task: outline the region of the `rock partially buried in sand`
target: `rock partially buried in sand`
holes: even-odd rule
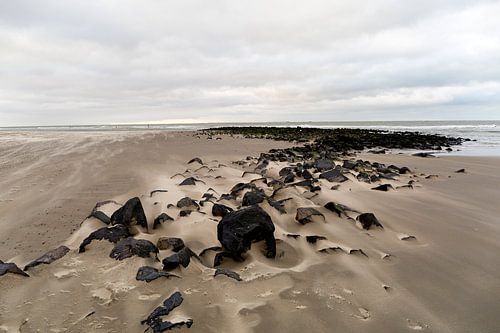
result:
[[[183,301],[181,293],[177,291],[164,301],[163,304],[153,310],[153,311],[145,320],[141,321],[142,325],[146,324],[155,332],[163,332],[167,330],[185,325],[189,328],[192,324],[194,322],[190,319],[186,321],[174,323],[168,321],[164,321],[160,318],[167,315],[174,309],[180,305]]]
[[[333,202],[329,202],[323,206],[325,208],[335,213],[340,217],[343,215],[347,216],[346,211],[348,211],[357,212],[347,206]]]
[[[250,192],[246,192],[243,198],[242,202],[242,206],[250,206],[255,205],[259,203],[262,203],[266,198],[266,194],[260,191],[248,191]]]
[[[120,240],[131,236],[127,226],[119,224],[112,227],[107,227],[101,228],[91,233],[88,237],[84,239],[79,248],[79,253],[85,252],[85,247],[90,244],[94,240],[100,240],[105,239],[113,243],[117,243]]]
[[[139,269],[136,276],[136,280],[140,281],[144,281],[148,282],[148,283],[161,277],[167,277],[165,278],[174,277],[180,278],[180,276],[163,271],[159,271],[159,270],[153,267],[147,266],[143,266],[139,268]]]
[[[430,154],[432,153],[423,152],[419,152],[421,153],[416,153],[411,156],[413,156],[426,158],[429,157],[435,157],[435,155]]]
[[[193,177],[189,177],[185,179],[179,184],[179,186],[196,185],[196,182],[202,182],[202,181],[197,179]]]
[[[223,217],[229,213],[233,211],[233,209],[227,206],[220,204],[214,204],[212,207],[212,215],[215,216]]]
[[[463,167],[462,169],[456,170],[455,173],[465,173],[465,169]]]
[[[144,258],[150,257],[150,253],[154,253],[156,257],[159,252],[157,248],[154,244],[147,240],[141,239],[136,239],[129,237],[118,242],[111,252],[109,256],[114,259],[118,260],[122,260],[131,257],[135,255]]]
[[[20,275],[27,277],[29,277],[29,275],[22,270],[14,263],[4,263],[4,262],[0,260],[0,276],[2,276],[7,273],[10,273]]]
[[[393,186],[390,184],[383,184],[378,186],[370,189],[380,191],[384,191],[386,192],[390,190],[394,190]]]
[[[318,240],[326,240],[327,238],[323,236],[313,235],[309,235],[305,237],[307,242],[311,244],[315,244]]]
[[[93,217],[108,225],[112,222],[111,221],[110,217],[106,215],[106,214],[101,211],[95,210],[97,211],[93,211],[89,216],[89,217]]]
[[[41,264],[49,264],[61,258],[66,255],[69,251],[70,249],[63,245],[55,249],[48,252],[42,256],[31,262],[24,267],[25,271],[33,267],[35,267]]]
[[[196,157],[192,159],[186,164],[190,164],[196,162],[202,165],[203,165],[203,161],[198,157]]]
[[[332,169],[336,166],[335,165],[331,160],[325,159],[319,159],[321,160],[316,160],[314,164],[314,169],[315,167],[318,171],[322,171]]]
[[[197,256],[192,250],[187,247],[183,247],[180,251],[169,256],[163,259],[162,264],[163,262],[164,270],[171,270],[176,268],[181,265],[185,268],[189,265],[191,256],[192,257],[197,257]]]
[[[147,220],[140,200],[138,197],[134,197],[126,202],[124,206],[115,211],[111,217],[111,224],[113,225],[120,224],[128,226],[135,225],[139,225],[143,227],[147,230],[148,228]]]
[[[184,197],[177,202],[176,206],[181,209],[199,209],[199,206],[197,202],[196,204],[196,201],[188,197]]]
[[[333,169],[320,174],[320,176],[319,177],[327,180],[330,182],[335,182],[339,183],[344,182],[348,180],[348,178],[344,175],[342,173],[339,169]]]
[[[242,281],[242,280],[239,274],[235,272],[228,269],[222,268],[217,268],[214,274],[214,278],[215,277],[219,275],[224,275],[229,277],[238,281]]]
[[[355,220],[359,221],[362,226],[363,229],[368,230],[373,226],[383,228],[382,224],[381,224],[373,213],[364,213],[359,215]]]
[[[324,215],[321,213],[316,209],[312,207],[302,207],[297,209],[296,215],[295,219],[301,224],[308,224],[306,223],[312,222],[312,218],[315,216],[319,216],[323,218],[324,220]]]
[[[270,216],[264,210],[258,206],[250,206],[250,207],[229,213],[220,221],[217,227],[217,236],[224,249],[235,259],[240,259],[243,253],[250,249],[252,242],[264,240],[266,243],[266,257],[273,258],[276,256],[276,243],[274,235],[275,228]]]
[[[155,229],[164,222],[169,221],[173,221],[174,219],[165,213],[162,213],[155,219],[153,225],[153,229]]]
[[[185,247],[185,245],[182,239],[173,237],[160,237],[157,242],[157,246],[159,250],[166,250],[171,248],[175,252],[181,251],[180,250]]]

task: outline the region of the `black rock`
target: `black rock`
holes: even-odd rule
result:
[[[337,182],[339,183],[344,182],[348,180],[348,178],[342,174],[341,170],[337,169],[333,169],[320,174],[320,178],[326,179],[330,182]]]
[[[416,153],[411,156],[413,156],[426,158],[427,157],[436,157],[430,153],[424,152],[419,152],[421,153]]]
[[[234,198],[236,197],[232,194],[223,194],[220,196],[220,200],[228,200],[228,201],[236,199]]]
[[[296,216],[295,218],[299,223],[304,224],[311,222],[312,222],[312,217],[315,216],[321,216],[324,220],[324,215],[314,208],[310,207],[303,207],[301,208],[297,208]]]
[[[251,243],[258,241],[265,240],[267,248],[266,255],[269,258],[274,258],[276,254],[276,244],[274,236],[274,232],[275,228],[270,216],[259,206],[255,205],[227,214],[219,223],[217,227],[217,236],[224,249],[235,258],[241,258],[241,254],[247,251],[251,247]]]
[[[294,175],[293,174],[293,168],[289,167],[285,167],[283,168],[279,171],[279,175],[280,177],[284,177],[290,174]]]
[[[463,169],[456,170],[455,173],[465,173],[465,169],[461,168]]]
[[[159,252],[156,246],[151,242],[147,240],[141,239],[136,239],[129,237],[118,242],[111,252],[110,257],[117,260],[122,260],[136,255],[140,257],[145,258],[150,257],[151,252],[157,255],[158,251]]]
[[[283,182],[286,183],[292,183],[295,179],[295,177],[293,173],[289,173],[291,174],[288,174],[284,177]]]
[[[291,199],[292,198],[288,198],[280,200],[275,200],[271,198],[268,198],[268,202],[271,206],[277,210],[282,214],[286,214],[287,213],[284,206],[284,202],[285,202]]]
[[[266,194],[260,191],[248,191],[250,192],[246,192],[243,198],[242,202],[242,206],[250,206],[255,205],[262,202],[266,199]]]
[[[161,325],[162,323],[161,317],[169,314],[173,309],[177,307],[183,302],[183,298],[180,292],[175,292],[168,298],[163,302],[163,304],[153,310],[149,316],[145,320],[141,321],[141,324],[146,324],[152,328],[154,332],[162,332],[162,330],[157,330],[157,327]]]
[[[373,213],[364,213],[362,214],[361,214],[356,218],[360,223],[362,225],[363,229],[368,230],[373,226],[378,226],[376,227],[384,228],[383,227]]]
[[[310,236],[306,236],[306,241],[309,243],[314,244],[319,240],[326,240],[327,238],[323,236],[313,235],[308,235]]]
[[[313,176],[306,168],[302,173],[302,177],[307,180],[308,179],[312,179],[313,177]]]
[[[386,191],[386,192],[390,190],[394,190],[393,186],[389,184],[383,184],[378,186],[370,189],[374,190],[381,191]]]
[[[85,252],[85,247],[90,244],[94,240],[100,240],[105,239],[113,243],[117,243],[120,240],[131,236],[127,226],[119,224],[112,227],[107,227],[101,228],[91,233],[88,237],[84,239],[79,248],[79,253]]]
[[[371,182],[371,178],[369,174],[365,172],[360,172],[356,177],[358,181],[363,182],[369,183]]]
[[[164,222],[169,221],[173,221],[174,219],[165,213],[162,213],[155,219],[153,225],[153,229],[157,229],[155,228],[160,225]]]
[[[188,267],[189,263],[190,263],[190,259],[192,256],[196,256],[196,254],[191,251],[188,247],[183,247],[180,251],[169,256],[163,259],[164,270],[171,270],[177,268],[181,264],[184,268]]]
[[[150,197],[154,196],[153,195],[153,194],[158,193],[165,193],[169,191],[165,189],[156,189],[158,190],[154,190],[150,192]]]
[[[29,275],[22,270],[14,263],[4,263],[4,262],[0,260],[0,276],[2,276],[7,273],[10,273],[20,275],[27,277],[29,277]]]
[[[343,168],[352,170],[353,169],[357,166],[357,162],[356,161],[348,160],[344,160],[343,162],[343,166],[342,166]]]
[[[347,206],[333,202],[329,202],[323,206],[325,208],[335,213],[340,217],[342,217],[342,215],[346,215],[346,211],[355,211]]]
[[[407,167],[401,167],[399,170],[399,174],[407,174],[411,172],[411,170]]]
[[[239,193],[245,189],[247,189],[256,190],[257,188],[255,184],[251,183],[239,183],[235,185],[234,185],[232,189],[230,190],[230,194],[234,197],[236,197]]]
[[[227,214],[233,211],[233,209],[227,206],[220,204],[214,204],[212,207],[212,215],[215,216],[223,217]]]
[[[55,249],[48,252],[42,256],[26,265],[24,268],[25,271],[29,269],[30,268],[35,267],[41,264],[49,264],[61,258],[66,255],[69,251],[70,249],[63,245]]]
[[[112,214],[111,219],[111,224],[113,225],[120,224],[128,226],[138,224],[148,230],[148,225],[146,217],[144,213],[143,207],[139,198],[135,197],[128,200],[125,205],[120,208]]]
[[[199,206],[197,202],[196,204],[196,201],[188,197],[184,197],[177,202],[176,206],[179,208],[199,209]]]
[[[332,169],[336,166],[335,165],[331,160],[325,159],[318,159],[320,160],[316,160],[314,164],[314,169],[315,167],[319,172],[327,170]]]
[[[136,280],[140,281],[144,281],[148,282],[148,283],[161,277],[167,277],[165,278],[174,277],[180,278],[179,276],[164,271],[160,271],[157,269],[153,267],[147,266],[143,266],[139,268],[139,269],[136,276]]]
[[[233,271],[223,268],[217,268],[214,274],[214,278],[215,277],[219,275],[225,275],[238,281],[242,281],[242,280],[239,274]]]
[[[155,321],[155,322],[153,327],[152,325],[153,333],[158,333],[165,332],[165,331],[179,328],[183,326],[185,326],[189,329],[191,327],[193,323],[193,319],[186,319],[188,320],[178,322],[162,321],[161,320]],[[220,140],[222,139],[217,137],[216,140]]]
[[[201,181],[193,177],[187,177],[189,178],[185,178],[179,185],[179,186],[196,185],[196,182]]]
[[[185,245],[182,239],[181,238],[171,237],[160,237],[157,242],[157,248],[160,250],[166,250],[171,248],[175,252],[181,251],[180,250],[185,247]]]
[[[203,165],[203,164],[202,160],[198,157],[196,157],[192,159],[186,164],[192,164],[190,163],[198,162],[198,163]]]
[[[180,217],[184,217],[188,216],[193,212],[190,210],[184,210],[180,211],[179,215]]]

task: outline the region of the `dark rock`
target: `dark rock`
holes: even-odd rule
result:
[[[101,211],[96,210],[98,211],[93,211],[89,216],[89,217],[93,217],[108,225],[111,223],[111,219],[106,214]]]
[[[214,204],[212,207],[212,215],[215,216],[223,217],[229,213],[233,211],[233,209],[227,206],[220,204]]]
[[[156,322],[154,327],[152,327],[153,331],[153,333],[158,333],[165,332],[165,331],[179,328],[183,326],[185,326],[189,329],[191,327],[193,323],[193,319],[186,319],[188,320],[178,322],[162,321],[160,320]],[[221,138],[216,138],[216,140],[221,140]]]
[[[188,216],[193,212],[190,210],[184,210],[180,211],[179,215],[180,217],[184,217]]]
[[[148,230],[148,225],[146,217],[144,213],[143,207],[139,198],[135,197],[126,202],[125,205],[120,208],[112,214],[111,219],[111,224],[113,225],[120,224],[128,226],[135,225],[139,225]]]
[[[166,329],[159,330],[163,322],[162,323],[161,317],[167,315],[175,308],[179,306],[183,301],[183,297],[179,291],[173,293],[170,297],[165,300],[162,305],[154,309],[151,313],[145,320],[141,321],[142,325],[146,324],[152,328],[154,332],[162,332]]]
[[[139,269],[136,276],[136,280],[140,281],[144,281],[148,282],[148,283],[161,277],[167,277],[165,278],[174,277],[180,278],[180,276],[163,271],[159,271],[159,270],[153,267],[147,266],[143,266],[139,268]]]
[[[250,192],[246,192],[243,198],[242,202],[242,206],[250,206],[255,205],[262,202],[266,199],[266,194],[260,191],[248,191]]]
[[[315,216],[321,216],[324,220],[324,215],[314,208],[310,207],[303,207],[301,208],[297,208],[296,216],[295,218],[299,223],[304,224],[311,222],[312,222],[312,217]]]
[[[314,164],[314,168],[321,172],[322,171],[332,169],[336,166],[335,165],[331,160],[325,159],[318,159],[320,160],[316,160]]]
[[[279,171],[279,175],[280,177],[284,177],[290,174],[294,175],[293,174],[293,168],[289,167],[285,167],[283,168]]]
[[[181,209],[185,208],[192,209],[199,209],[199,206],[197,202],[196,204],[196,201],[188,197],[184,197],[177,202],[176,206]]]
[[[280,200],[276,200],[269,198],[268,197],[268,202],[271,206],[277,210],[282,214],[286,214],[287,213],[284,206],[284,202],[285,202],[292,199],[293,198],[288,198]]]
[[[378,186],[370,189],[374,190],[381,191],[386,191],[386,192],[390,190],[394,190],[393,186],[389,184],[383,184]]]
[[[245,189],[247,189],[256,190],[257,188],[255,184],[251,183],[237,183],[230,191],[230,192],[233,197],[237,196],[239,193]]]
[[[411,173],[411,170],[407,167],[401,167],[399,170],[399,174],[406,174]]]
[[[141,239],[135,239],[131,237],[119,241],[110,253],[110,257],[117,260],[122,260],[136,255],[140,257],[145,258],[150,257],[150,253],[154,253],[156,257],[159,251],[156,246],[151,242],[147,240]]]
[[[236,197],[232,194],[223,194],[221,195],[219,200],[228,200],[228,201],[236,199],[234,198]]]
[[[344,160],[343,163],[342,167],[346,169],[352,170],[357,166],[357,162],[356,161],[348,160]]]
[[[306,168],[302,173],[302,177],[307,180],[308,179],[312,179],[313,177],[313,176]]]
[[[160,237],[157,242],[157,248],[160,250],[166,250],[171,248],[175,252],[181,251],[180,250],[185,247],[185,245],[182,239],[174,237]]]
[[[361,214],[356,218],[360,223],[362,225],[363,229],[368,230],[373,226],[378,226],[376,227],[384,228],[383,227],[373,213],[364,213],[362,214]]]
[[[26,265],[24,268],[25,271],[29,269],[30,268],[35,267],[41,264],[49,264],[61,258],[66,255],[69,251],[70,249],[63,245],[55,249],[48,252],[42,256]]]
[[[164,222],[169,221],[173,221],[174,219],[165,213],[162,213],[155,219],[153,225],[153,229],[155,229]]]
[[[169,191],[165,189],[156,189],[158,190],[154,190],[150,192],[150,197],[154,196],[153,195],[153,194],[158,193],[165,193]]]
[[[185,178],[179,185],[179,186],[196,185],[196,181],[199,181],[196,178],[192,177],[187,177],[189,178]]]
[[[287,234],[286,236],[290,238],[292,238],[296,239],[302,236],[298,234]]]
[[[242,280],[239,274],[233,271],[223,268],[217,268],[214,274],[214,278],[215,277],[219,275],[225,275],[238,281],[242,281]]]
[[[202,165],[203,165],[203,161],[198,157],[196,157],[192,159],[186,164],[190,164],[196,162],[197,162]]]
[[[427,157],[436,157],[430,153],[424,152],[419,152],[421,153],[416,153],[411,156],[413,156],[426,158]]]
[[[455,173],[465,173],[465,169],[458,169],[460,170],[456,170]]]
[[[340,217],[342,217],[342,215],[346,215],[346,211],[351,211],[355,212],[356,211],[352,209],[347,206],[333,202],[329,202],[323,206],[325,208],[335,213]]]
[[[359,172],[359,173],[356,177],[358,181],[363,182],[370,183],[371,181],[370,175],[368,173],[364,172]]]
[[[119,224],[112,227],[107,227],[101,228],[91,233],[88,237],[84,239],[79,248],[79,253],[85,252],[85,247],[90,244],[94,240],[100,240],[105,239],[113,243],[117,243],[120,240],[131,236],[127,226]]]
[[[339,183],[344,182],[348,180],[348,178],[342,174],[342,172],[338,169],[333,169],[320,174],[320,176],[319,177],[327,180],[330,182],[337,182]]]
[[[291,174],[286,175],[283,180],[284,183],[290,183],[294,182],[295,178],[294,174],[293,173],[289,173]]]
[[[177,268],[181,264],[184,268],[188,267],[188,266],[190,262],[190,258],[193,256],[197,257],[195,253],[187,247],[183,247],[180,251],[169,256],[163,259],[164,270],[171,270]]]
[[[224,249],[231,254],[234,258],[238,258],[251,247],[251,243],[258,241],[265,240],[267,248],[266,255],[269,258],[274,258],[276,254],[276,244],[274,236],[274,232],[275,228],[270,216],[261,208],[256,205],[226,214],[217,226],[217,233],[218,239],[221,243]]]
[[[7,273],[10,273],[20,275],[27,277],[29,277],[29,275],[22,270],[14,263],[4,263],[4,262],[0,260],[0,276],[2,276]]]
[[[323,236],[313,235],[308,235],[310,236],[306,236],[306,241],[309,243],[314,244],[319,240],[326,240],[327,238]]]

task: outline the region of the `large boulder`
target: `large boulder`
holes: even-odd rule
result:
[[[217,236],[224,249],[235,258],[241,258],[241,254],[250,249],[252,242],[265,240],[267,248],[266,253],[266,257],[273,258],[276,256],[276,243],[274,235],[275,228],[270,216],[259,206],[255,205],[229,213],[220,221],[217,227]]]
[[[133,225],[139,225],[147,229],[148,225],[144,210],[140,200],[137,196],[133,198],[128,200],[125,205],[120,208],[112,214],[111,219],[111,224],[113,225],[120,224],[128,226]]]
[[[212,207],[212,215],[215,216],[223,217],[229,213],[233,211],[233,209],[227,206],[220,204],[215,203]]]

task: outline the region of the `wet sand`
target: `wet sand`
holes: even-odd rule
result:
[[[94,241],[85,253],[78,253],[78,245],[89,233],[103,224],[95,219],[86,219],[96,202],[110,199],[122,203],[134,196],[141,197],[149,223],[162,211],[176,218],[152,233],[140,233],[141,238],[155,242],[161,236],[179,236],[196,254],[206,247],[220,245],[216,236],[217,221],[211,220],[210,204],[186,217],[178,217],[178,209],[166,207],[187,195],[198,201],[210,186],[221,195],[237,183],[259,178],[255,173],[242,176],[243,167],[232,163],[274,148],[289,147],[290,143],[222,136],[220,140],[198,137],[192,132],[101,132],[97,133],[38,132],[34,133],[0,133],[0,260],[17,263],[19,267],[64,243],[71,251],[59,261],[29,270],[30,278],[9,274],[0,277],[0,331],[15,332],[137,332],[146,329],[139,322],[175,290],[182,292],[185,301],[169,315],[168,320],[193,319],[194,325],[185,332],[333,332],[411,332],[418,330],[429,332],[496,332],[500,324],[497,314],[500,303],[500,267],[497,256],[500,249],[500,189],[500,159],[487,157],[456,157],[422,158],[405,155],[358,155],[361,159],[409,167],[414,173],[389,182],[396,187],[415,179],[414,188],[385,192],[369,190],[373,185],[350,180],[341,184],[339,190],[330,190],[331,184],[321,179],[322,191],[318,196],[307,198],[303,191],[293,188],[285,190],[280,198],[293,197],[285,206],[288,214],[280,214],[266,203],[260,204],[275,222],[279,256],[270,260],[261,253],[264,244],[255,243],[244,262],[224,261],[223,266],[239,273],[243,281],[239,282],[224,276],[213,277],[212,254],[173,272],[183,278],[158,279],[149,283],[135,280],[138,267],[146,265],[162,268],[153,258],[132,257],[119,262],[108,257],[114,244],[104,241]],[[384,229],[363,230],[353,221],[325,210],[322,205],[329,201],[339,202],[361,212],[374,212]],[[324,214],[326,220],[300,225],[294,220],[296,207],[314,206]],[[193,186],[178,186],[186,169],[203,181]],[[311,245],[304,238],[308,235],[320,235],[327,238]],[[186,163],[196,155],[202,159],[207,168]],[[276,174],[283,165],[270,163],[270,175]],[[154,189],[169,189],[167,193],[148,195]],[[290,238],[286,234],[301,234],[299,238]],[[107,206],[109,215],[117,207]],[[160,251],[161,260],[169,251]],[[465,167],[466,173],[453,172]]]

